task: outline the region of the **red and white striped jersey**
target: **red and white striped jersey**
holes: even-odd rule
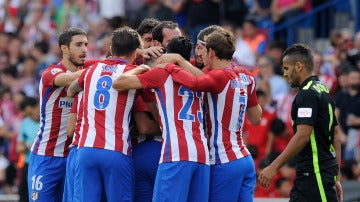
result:
[[[128,64],[125,60],[117,59],[109,59],[98,63],[85,70],[79,77],[78,83],[83,89],[82,108],[83,106],[83,123],[80,129],[80,139],[78,147],[90,147],[111,150],[121,152],[126,155],[130,155],[131,151],[129,131],[129,125],[131,112],[137,90],[132,90],[121,92],[119,92],[112,88],[113,81],[124,72],[134,68],[136,66]]]
[[[72,105],[71,113],[75,113],[77,114],[77,118],[76,122],[75,129],[73,136],[72,142],[72,146],[78,146],[78,144],[80,137],[81,127],[83,124],[83,116],[82,99],[83,91],[80,91],[74,98],[73,107]]]
[[[243,142],[242,133],[242,129],[244,122],[245,112],[247,107],[253,107],[258,104],[256,94],[254,77],[245,69],[237,67],[232,67],[228,68],[211,70],[206,74],[200,77],[196,77],[188,73],[175,65],[170,64],[166,67],[173,77],[174,81],[179,82],[190,89],[207,92],[208,116],[209,123],[207,124],[210,135],[210,164],[220,164],[232,161],[241,158],[250,154]]]
[[[54,85],[54,80],[59,74],[68,72],[68,70],[60,63],[56,65],[50,65],[43,73],[39,84],[40,106],[40,128],[32,146],[31,151],[36,154],[49,156],[66,157],[69,151],[69,146],[71,142],[71,138],[68,138],[66,132],[67,121],[73,102],[73,98],[67,97],[67,92],[65,87],[59,87]]]
[[[159,113],[160,125],[162,128],[162,148],[160,160],[160,163],[167,162],[188,161],[197,162],[205,164],[209,164],[209,153],[207,145],[207,139],[204,133],[203,124],[203,93],[190,90],[186,88],[178,83],[174,82],[171,76],[165,69],[157,68],[137,76],[138,77],[144,88],[154,88],[156,93],[156,99]]]

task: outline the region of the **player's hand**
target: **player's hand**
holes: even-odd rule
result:
[[[144,64],[143,64],[141,65],[140,65],[135,68],[125,72],[126,73],[123,73],[124,76],[129,75],[136,75],[141,74],[151,69],[150,67]]]
[[[157,59],[156,62],[157,64],[168,63],[177,63],[179,59],[179,57],[182,57],[178,54],[174,53],[166,53],[168,54],[164,54]]]
[[[342,186],[339,180],[337,180],[335,184],[336,191],[337,197],[339,202],[342,202],[343,201],[343,197]]]
[[[164,48],[159,46],[153,46],[155,47],[150,47],[146,49],[137,49],[137,54],[138,56],[142,56],[145,59],[150,59],[151,57],[156,58],[160,57],[164,52]]]
[[[267,167],[262,170],[258,177],[258,179],[259,183],[264,187],[269,187],[270,185],[271,180],[272,180],[275,175],[277,171],[271,167],[271,165]]]
[[[161,68],[165,69],[166,67],[169,63],[159,63],[161,64],[156,64],[156,68]]]

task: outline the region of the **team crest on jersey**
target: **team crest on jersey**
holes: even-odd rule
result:
[[[38,199],[38,192],[34,191],[31,193],[31,198],[34,202],[35,201]]]
[[[250,83],[250,79],[248,75],[242,73],[240,74],[239,75],[239,76],[241,79],[243,83],[248,84]]]
[[[53,68],[51,71],[52,76],[53,75],[57,74],[57,73],[62,71],[62,69],[58,68]]]

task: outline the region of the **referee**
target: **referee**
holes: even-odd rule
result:
[[[342,201],[342,188],[338,178],[340,161],[340,143],[338,139],[337,127],[337,122],[334,113],[334,102],[329,94],[329,90],[322,84],[321,84],[316,76],[312,76],[313,60],[311,49],[306,44],[294,44],[283,52],[283,68],[284,76],[288,81],[292,87],[299,87],[299,91],[292,105],[291,115],[293,122],[293,129],[295,134],[283,152],[267,167],[260,173],[258,180],[261,185],[266,187],[269,186],[271,180],[280,168],[288,161],[294,157],[296,158],[296,177],[294,181],[294,185],[290,195],[290,201]]]

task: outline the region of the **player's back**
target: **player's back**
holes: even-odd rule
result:
[[[217,164],[229,162],[243,157],[249,155],[249,153],[244,144],[242,136],[242,128],[244,123],[245,113],[249,103],[254,99],[251,96],[255,91],[254,79],[249,72],[241,69],[225,68],[226,69],[213,70],[210,74],[216,73],[214,71],[223,71],[225,75],[222,76],[223,81],[219,81],[219,83],[225,83],[223,90],[219,93],[208,93],[207,97],[209,113],[209,119],[208,129],[211,135],[210,140],[210,144],[211,164]]]
[[[203,127],[203,97],[204,93],[191,90],[173,81],[171,76],[165,69],[157,68],[138,76],[144,88],[154,88],[156,93],[156,98],[162,131],[163,147],[160,162],[191,161],[208,164],[209,162],[207,143]]]
[[[119,92],[112,88],[112,82],[125,71],[134,68],[134,66],[114,60],[105,60],[87,69],[79,78],[79,85],[83,85],[84,90],[83,95],[83,125],[81,131],[81,135],[79,147],[91,147],[112,150],[121,152],[127,155],[130,154],[129,124],[130,118],[130,114],[135,98],[136,90],[132,90],[121,92]]]

